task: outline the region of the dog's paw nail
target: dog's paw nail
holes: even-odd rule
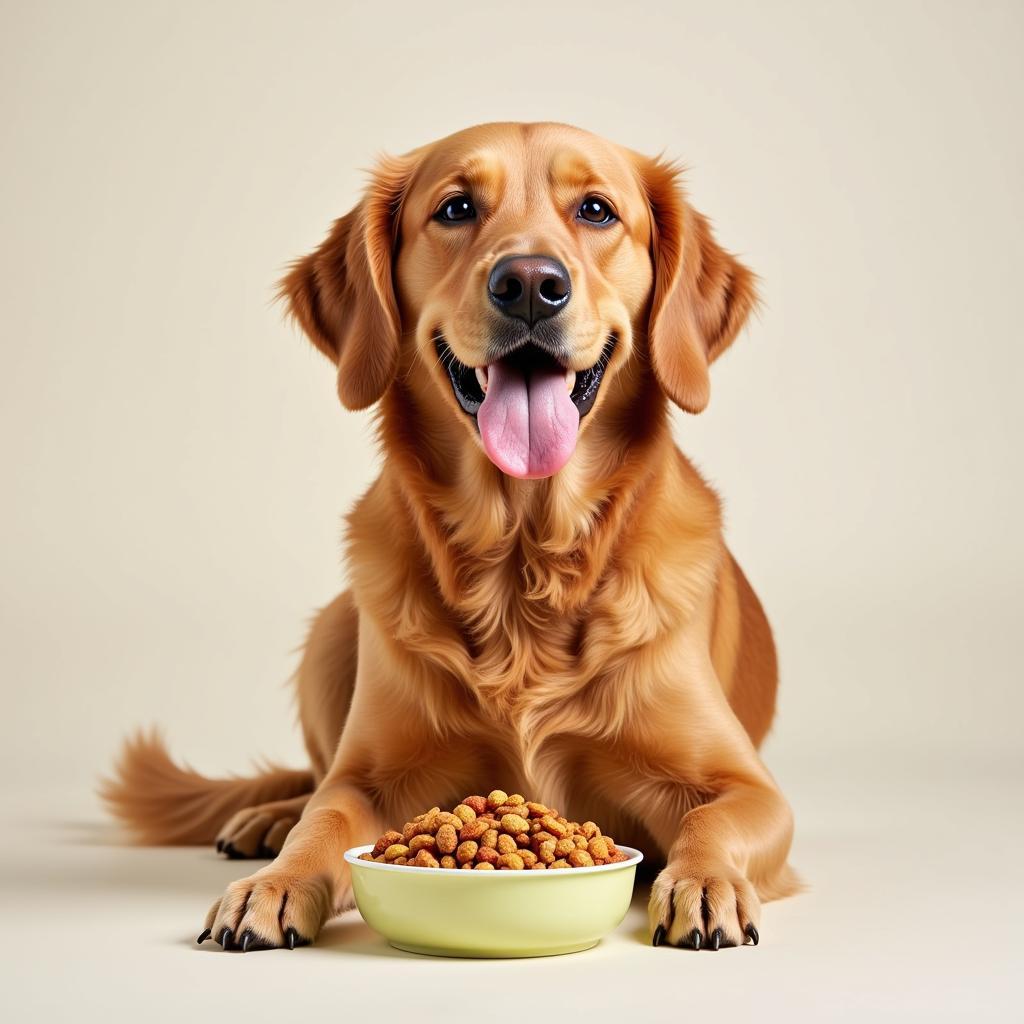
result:
[[[654,932],[652,940],[652,945],[656,947],[660,946],[664,940],[666,931],[663,925],[659,925]]]
[[[759,942],[759,934],[757,928],[751,923],[744,928],[745,933],[753,945],[757,946]]]
[[[198,936],[197,940],[197,944],[202,944],[210,937],[211,933],[211,929],[207,928]]]
[[[700,930],[695,928],[678,943],[681,948],[691,948],[695,950],[700,950],[702,943],[702,935]]]
[[[247,952],[250,945],[254,938],[253,933],[248,929],[242,933],[240,948],[243,953]]]
[[[309,944],[309,940],[300,935],[294,927],[290,927],[285,931],[285,936],[289,949],[293,950],[299,946],[304,946]]]
[[[225,927],[222,931],[218,940],[217,941],[221,944],[224,949],[228,949],[233,935],[232,929]]]
[[[218,839],[216,842],[216,849],[218,853],[223,852],[225,845],[225,841],[222,839]]]
[[[227,855],[229,859],[244,859],[244,854],[237,850],[230,841],[225,843],[222,851]]]
[[[716,928],[709,938],[709,948],[714,951],[718,951],[721,945],[723,934],[721,928]]]

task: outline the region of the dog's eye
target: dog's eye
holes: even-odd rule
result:
[[[476,219],[476,210],[469,196],[464,194],[460,194],[445,201],[435,215],[435,219],[443,223],[460,223]]]
[[[598,196],[588,196],[581,205],[577,213],[577,218],[591,224],[600,225],[608,225],[617,219],[609,204]]]

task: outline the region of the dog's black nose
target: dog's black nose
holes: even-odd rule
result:
[[[502,258],[493,268],[488,280],[489,297],[494,305],[505,315],[523,320],[532,327],[542,319],[554,316],[570,302],[571,286],[568,270],[560,261],[548,256],[513,255]]]

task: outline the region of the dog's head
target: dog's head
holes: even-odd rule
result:
[[[625,367],[648,367],[665,393],[683,409],[698,413],[709,401],[708,365],[732,342],[755,302],[753,275],[715,242],[706,220],[683,198],[676,169],[565,125],[495,124],[472,128],[399,158],[382,159],[360,204],[336,223],[320,249],[296,263],[281,285],[291,309],[315,345],[337,364],[339,398],[351,410],[370,406],[386,392],[401,368],[433,386],[498,468],[513,477],[550,477],[563,467]]]

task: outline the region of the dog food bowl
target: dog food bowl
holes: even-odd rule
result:
[[[643,858],[641,851],[620,845],[628,859],[619,863],[548,871],[480,871],[407,867],[359,860],[359,855],[372,850],[372,845],[351,848],[344,856],[350,867],[356,904],[365,921],[397,948],[410,952],[440,956],[479,958],[532,957],[571,953],[591,948],[621,923],[630,905],[636,868]]]

